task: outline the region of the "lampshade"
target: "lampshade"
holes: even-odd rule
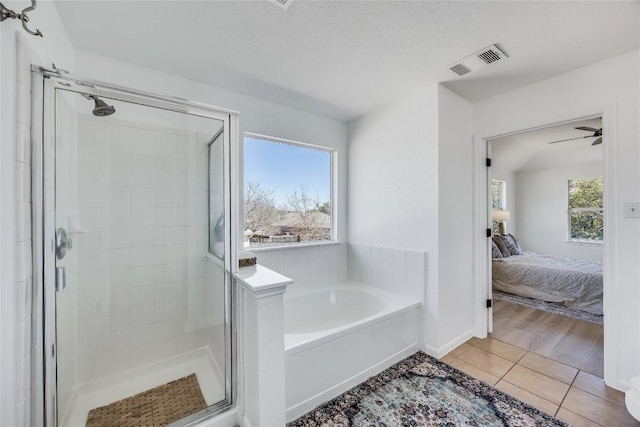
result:
[[[510,213],[509,211],[499,210],[493,210],[492,215],[492,220],[495,221],[508,221],[510,217]]]

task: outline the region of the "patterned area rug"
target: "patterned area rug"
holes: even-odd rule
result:
[[[493,290],[493,298],[496,299],[524,306],[535,309],[552,313],[567,317],[602,325],[603,323],[603,316],[584,311],[566,307],[557,303],[546,302]]]
[[[407,426],[511,426],[516,427],[539,426],[567,426],[567,424],[497,389],[423,353],[418,352],[372,378],[288,424],[289,427],[350,426],[384,427]]]
[[[85,427],[159,427],[164,426],[201,410],[207,407],[195,373],[187,376],[110,404],[93,409],[89,413]]]

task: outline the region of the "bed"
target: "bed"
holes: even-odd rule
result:
[[[564,258],[539,254],[519,250],[520,254],[510,254],[505,257],[494,257],[492,261],[492,282],[494,290],[549,302],[560,303],[567,307],[585,311],[599,315],[603,314],[602,302],[603,294],[603,262]]]

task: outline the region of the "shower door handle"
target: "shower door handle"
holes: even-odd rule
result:
[[[66,287],[66,271],[65,266],[58,266],[60,267],[56,267],[56,291],[59,292],[63,291]]]
[[[67,250],[72,249],[72,239],[67,237],[67,234],[64,228],[61,227],[56,230],[55,243],[55,250],[57,259],[59,260],[63,259],[66,255]]]

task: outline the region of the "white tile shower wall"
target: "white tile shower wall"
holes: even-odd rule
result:
[[[349,243],[347,252],[348,258],[348,278],[357,281],[388,291],[416,299],[424,302],[424,290],[426,277],[427,259],[427,253],[423,252],[354,243]]]
[[[32,292],[33,274],[32,268],[31,197],[31,142],[30,138],[31,122],[30,108],[31,104],[31,80],[29,64],[30,52],[18,36],[16,43],[16,143],[15,176],[16,192],[15,196],[16,222],[16,299],[13,304],[16,310],[15,345],[15,376],[17,395],[16,422],[20,425],[29,425],[31,417],[31,354],[36,344],[31,335]]]
[[[347,276],[347,243],[336,243],[334,244],[283,248],[255,251],[258,263],[272,270],[291,278],[294,283],[289,289],[294,290],[300,286],[309,286],[333,283],[346,280]]]
[[[78,382],[83,383],[194,350],[215,341],[207,327],[213,326],[207,312],[206,256],[208,249],[208,143],[211,136],[134,123],[115,118],[99,119],[89,116],[81,116],[78,121],[79,159],[79,221],[89,232],[78,235],[78,288],[81,310],[78,314],[79,340]]]

